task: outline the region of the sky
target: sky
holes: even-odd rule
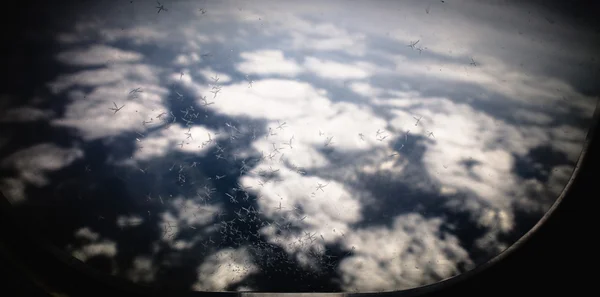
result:
[[[37,54],[31,61],[16,57],[15,77],[27,78],[27,87],[6,89],[0,101],[0,190],[24,221],[32,222],[49,241],[94,269],[141,284],[199,291],[374,292],[409,289],[441,281],[474,268],[502,252],[536,224],[564,189],[583,147],[597,101],[598,33],[583,19],[534,2],[486,1],[344,1],[114,1],[74,5],[64,17],[50,18],[42,28],[31,27],[25,36],[27,50]]]

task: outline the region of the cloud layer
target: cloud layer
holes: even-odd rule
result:
[[[95,19],[75,22],[72,29],[53,36],[65,48],[53,54],[54,62],[76,69],[57,73],[48,81],[40,82],[48,96],[7,103],[0,114],[0,124],[53,132],[20,143],[16,133],[3,135],[0,189],[16,206],[36,202],[36,193],[68,186],[82,221],[72,222],[65,233],[74,234],[66,250],[83,262],[100,257],[110,258],[109,272],[136,282],[204,291],[241,290],[271,290],[265,279],[290,278],[290,289],[358,291],[362,292],[400,290],[433,283],[473,268],[503,250],[550,207],[568,180],[584,143],[597,91],[585,79],[590,69],[572,66],[593,53],[593,47],[582,39],[587,31],[553,27],[540,16],[548,13],[542,9],[524,17],[522,4],[510,4],[500,10],[489,4],[370,3],[361,1],[316,3],[254,1],[251,6],[245,3],[164,3],[169,10],[157,14],[152,5],[136,6],[134,18],[112,9],[94,11]],[[574,41],[578,52],[565,51],[561,41]],[[544,70],[557,68],[557,61],[564,61],[565,73]],[[503,11],[520,15],[506,22]],[[72,209],[56,201],[56,209]]]

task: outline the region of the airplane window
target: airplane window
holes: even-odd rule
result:
[[[72,4],[67,10],[53,9],[41,25],[30,28],[23,40],[26,51],[16,53],[11,65],[15,83],[3,92],[0,102],[0,188],[19,220],[33,226],[39,236],[95,271],[146,286],[193,291],[329,292],[381,292],[411,289],[435,283],[471,270],[500,254],[534,226],[559,196],[570,179],[591,124],[598,93],[598,36],[584,20],[534,2],[468,1],[126,1]]]

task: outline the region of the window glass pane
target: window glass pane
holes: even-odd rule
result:
[[[164,1],[119,1],[54,8],[42,25],[28,29],[23,50],[15,53],[8,69],[15,74],[13,87],[3,92],[0,108],[0,189],[21,219],[33,225],[46,239],[94,269],[135,282],[160,287],[206,291],[243,291],[364,292],[402,290],[434,283],[467,271],[498,255],[530,229],[552,205],[570,178],[590,125],[599,88],[591,81],[598,76],[598,35],[583,18],[555,7],[517,2],[467,1]]]

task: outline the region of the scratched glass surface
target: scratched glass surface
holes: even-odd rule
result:
[[[107,1],[71,6],[67,16],[53,19],[27,37],[36,55],[18,70],[28,87],[4,92],[0,117],[0,188],[23,220],[33,223],[48,240],[94,269],[144,285],[204,291],[249,291],[362,292],[400,290],[431,284],[470,270],[506,249],[535,224],[554,202],[570,178],[590,124],[598,90],[591,79],[598,76],[596,32],[550,8],[521,3],[438,1],[165,1]]]

